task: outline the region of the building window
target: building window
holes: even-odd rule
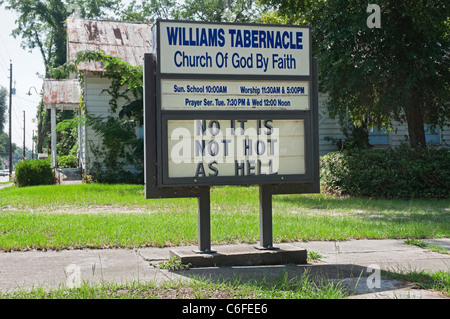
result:
[[[427,125],[424,125],[425,133],[425,139],[427,144],[439,144],[439,138],[438,129],[436,128],[432,129],[431,126]]]
[[[389,137],[388,132],[384,129],[379,130],[376,126],[371,129],[369,129],[369,143],[372,145],[388,145],[389,143]]]

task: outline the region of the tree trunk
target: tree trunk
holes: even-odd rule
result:
[[[43,112],[49,113],[49,111],[43,109],[44,107],[42,103],[38,106],[38,112],[37,116],[38,120],[37,144],[37,152],[42,153],[43,153],[44,145],[44,140],[47,134],[50,130],[50,117],[47,115],[43,114]]]
[[[426,148],[426,144],[424,124],[423,115],[420,105],[421,101],[416,97],[412,99],[412,100],[409,106],[406,110],[406,116],[408,128],[409,139],[411,147],[419,147]]]
[[[351,134],[352,134],[353,141],[355,146],[360,149],[366,149],[370,147],[369,138],[369,133],[367,125],[368,124],[364,121],[360,126],[353,126]]]
[[[42,132],[43,122],[42,114],[41,114],[43,106],[41,102],[40,105],[38,107],[37,117],[38,121],[37,136],[37,151],[38,153],[42,153],[43,151],[43,136]]]

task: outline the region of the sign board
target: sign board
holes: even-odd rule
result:
[[[253,110],[309,110],[309,83],[306,81],[286,81],[273,83],[269,81],[208,80],[188,79],[163,79],[161,82],[161,110],[168,110]]]
[[[166,21],[158,21],[154,27],[154,54],[156,58],[156,78],[157,172],[156,181],[158,187],[176,187],[249,184],[310,183],[314,181],[313,138],[312,112],[313,98],[310,27]]]
[[[310,28],[301,27],[258,25],[194,23],[167,21],[159,21],[157,28],[156,38],[153,43],[157,43],[159,52],[165,52],[159,56],[160,73],[171,74],[202,74],[253,75],[310,76],[311,57]]]
[[[220,176],[244,177],[279,174],[283,175],[300,174],[305,174],[304,133],[304,120],[211,120],[169,120],[167,124],[169,157],[168,162],[168,178],[186,178],[193,177],[198,180],[202,178],[216,178]]]
[[[210,252],[210,187],[216,185],[260,185],[260,246],[269,249],[272,245],[272,194],[319,193],[318,111],[317,61],[311,57],[311,29],[307,26],[268,25],[194,22],[158,20],[153,27],[153,53],[144,56],[144,133],[146,198],[197,197],[199,202],[199,252]]]

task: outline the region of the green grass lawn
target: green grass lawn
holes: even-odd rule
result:
[[[197,199],[163,199],[145,200],[143,185],[115,185],[87,184],[83,185],[69,185],[26,187],[11,187],[0,190],[0,250],[51,249],[162,246],[197,244]],[[273,200],[273,234],[275,243],[305,240],[341,240],[361,238],[428,238],[450,237],[450,200],[421,201],[381,200],[331,197],[320,194],[307,195],[276,195]],[[213,244],[230,243],[253,243],[259,240],[259,220],[258,187],[237,187],[227,186],[211,188],[211,239]]]

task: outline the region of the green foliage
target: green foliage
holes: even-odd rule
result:
[[[56,126],[57,136],[57,141],[58,139],[57,148],[58,156],[68,156],[71,150],[77,147],[78,128],[77,111],[71,111],[65,110],[58,113],[57,117],[58,125]]]
[[[3,133],[5,126],[7,110],[6,98],[8,93],[6,89],[2,86],[0,86],[0,134]]]
[[[126,101],[125,106],[133,105],[133,108],[127,108],[127,115],[132,115],[136,121],[140,121],[143,115],[142,100],[143,102],[143,69],[142,65],[137,66],[133,66],[119,58],[107,55],[102,51],[87,51],[78,52],[77,58],[74,62],[75,65],[82,62],[100,62],[103,64],[104,72],[95,72],[95,74],[101,77],[105,77],[111,80],[110,88],[105,90],[112,98],[109,103],[111,112],[117,112],[119,105],[119,100],[122,99]],[[137,101],[135,100],[141,101],[140,104],[131,103]]]
[[[449,296],[450,294],[450,271],[440,271],[429,273],[423,270],[419,271],[415,270],[404,273],[402,272],[392,272],[386,273],[387,276],[404,280],[408,282],[416,284],[420,289],[435,290],[440,291]]]
[[[54,184],[54,174],[52,166],[50,160],[26,160],[18,163],[15,168],[15,175],[16,181],[19,187],[26,186],[45,185]]]
[[[50,112],[47,112],[46,107],[45,109],[44,105],[42,100],[37,107],[37,112],[36,116],[38,124],[37,131],[37,137],[36,146],[37,152],[43,152],[43,148],[50,139]]]
[[[186,0],[180,6],[178,19],[213,22],[239,22],[243,23],[256,22],[260,22],[263,11],[263,7],[259,5],[256,1],[246,0]]]
[[[4,133],[0,133],[0,156],[7,156],[9,153],[9,138],[8,134]],[[16,150],[17,146],[15,143],[12,143],[12,152],[14,152]]]
[[[132,0],[129,5],[120,12],[120,19],[126,21],[154,22],[157,18],[166,19],[170,19],[177,18],[177,14],[179,6],[176,0],[142,0],[137,3],[137,0]]]
[[[302,25],[310,24],[309,20],[307,19],[306,14],[319,2],[316,0],[258,0],[263,5],[273,9],[273,12],[264,15],[263,20],[267,23],[283,24]]]
[[[190,269],[192,265],[190,264],[183,264],[180,259],[176,256],[175,256],[163,263],[159,264],[159,268],[162,269],[166,269],[171,271],[178,270],[183,270]]]
[[[15,22],[15,27],[11,35],[22,40],[21,46],[25,49],[32,50],[38,50],[42,57],[45,69],[44,77],[49,78],[61,79],[68,78],[68,72],[61,72],[63,69],[57,69],[58,72],[52,72],[53,68],[58,68],[66,62],[67,52],[67,32],[65,23],[68,17],[73,14],[73,10],[68,9],[77,7],[76,13],[85,18],[107,19],[112,18],[114,13],[120,12],[123,6],[120,0],[53,0],[49,1],[37,0],[0,0],[0,5],[4,5],[5,9],[13,11],[17,14],[17,18]],[[41,101],[38,107],[37,115],[38,123],[38,131],[37,148],[38,152],[42,152],[48,138],[50,129],[49,117]]]
[[[399,198],[406,199],[417,198],[424,199],[433,198],[437,199],[450,198],[450,151],[443,149],[439,150],[434,148],[424,149],[412,148],[405,146],[392,149],[377,150],[373,149],[359,150],[351,149],[341,152],[329,153],[321,158],[321,184],[324,191],[341,195],[364,196],[379,198]]]
[[[69,10],[69,8],[75,6],[79,9],[77,12],[81,17],[90,18],[110,18],[113,16],[109,13],[119,12],[122,6],[120,0],[54,0],[50,1],[22,0],[0,0],[0,5],[5,4],[5,8],[17,13],[16,27],[12,32],[12,36],[22,38],[22,47],[31,50],[38,49],[43,59],[47,77],[51,68],[60,66],[66,62],[66,48],[67,34],[65,22],[68,17],[73,14],[73,10]]]
[[[342,119],[348,111],[353,122],[369,119],[371,125],[390,127],[393,120],[408,124],[411,145],[416,146],[420,140],[424,140],[423,123],[443,125],[450,119],[448,105],[449,96],[450,60],[446,51],[450,44],[448,36],[449,28],[443,24],[448,18],[444,1],[422,2],[407,5],[394,2],[382,1],[376,2],[381,8],[382,28],[369,29],[366,25],[367,13],[367,2],[356,0],[352,1],[334,0],[320,3],[310,14],[314,32],[314,44],[319,61],[321,91],[329,93],[328,107],[331,116],[337,116]]]
[[[101,137],[102,143],[100,147],[90,142],[90,150],[95,158],[93,165],[94,173],[88,178],[93,181],[108,183],[143,183],[144,152],[143,139],[136,136],[136,130],[143,124],[143,66],[133,66],[119,58],[108,55],[101,51],[83,51],[78,53],[76,60],[65,64],[53,72],[65,73],[77,71],[76,67],[78,63],[95,61],[103,64],[104,72],[94,72],[98,76],[111,80],[110,87],[104,90],[111,98],[109,102],[109,116],[93,116],[87,113],[72,120],[62,122],[57,126],[61,130],[66,130],[77,127],[80,122],[89,126]],[[126,171],[123,167],[132,167],[134,172]]]
[[[338,139],[333,137],[327,136],[324,139],[331,142],[335,146],[342,151],[342,150],[353,149],[365,149],[373,147],[369,142],[369,133],[367,127],[364,125],[357,127],[352,125],[349,129],[344,127],[343,131],[345,138],[343,139]]]
[[[144,164],[143,143],[143,139],[137,138],[135,131],[136,126],[133,120],[117,119],[112,116],[109,116],[105,119],[101,117],[94,118],[90,118],[89,123],[94,130],[102,137],[102,145],[99,149],[92,143],[90,149],[96,159],[93,166],[95,173],[93,174],[96,181],[110,183],[143,183],[143,170]],[[135,174],[123,169],[126,166],[133,166],[135,170],[140,173]]]
[[[370,13],[366,12],[368,2],[360,0],[261,0],[265,4],[271,5],[283,19],[289,23],[304,23],[312,25],[313,39],[313,55],[318,56],[320,91],[329,95],[327,104],[329,115],[342,121],[348,116],[351,121],[356,124],[368,119],[368,127],[376,126],[390,128],[393,120],[408,124],[411,146],[425,145],[424,124],[443,126],[450,120],[450,110],[448,102],[450,98],[450,56],[447,51],[450,46],[450,29],[447,1],[442,0],[428,1],[400,1],[380,0],[375,3],[381,7],[381,28],[370,28],[365,24]]]
[[[79,167],[78,163],[77,150],[77,145],[75,145],[70,151],[68,155],[63,155],[57,156],[58,168],[77,168]]]
[[[261,15],[264,11],[264,7],[257,1],[247,0],[187,0],[183,1],[169,0],[163,0],[159,1],[153,0],[143,0],[138,2],[134,0],[119,13],[119,19],[126,21],[155,22],[158,18],[163,19],[167,19],[214,22],[257,22],[261,21]]]
[[[422,240],[412,239],[407,239],[403,242],[408,245],[413,245],[423,248],[424,248],[428,245]]]
[[[78,166],[78,159],[76,156],[72,155],[68,154],[70,155],[65,155],[59,156],[57,157],[58,167],[61,168],[77,168]]]

